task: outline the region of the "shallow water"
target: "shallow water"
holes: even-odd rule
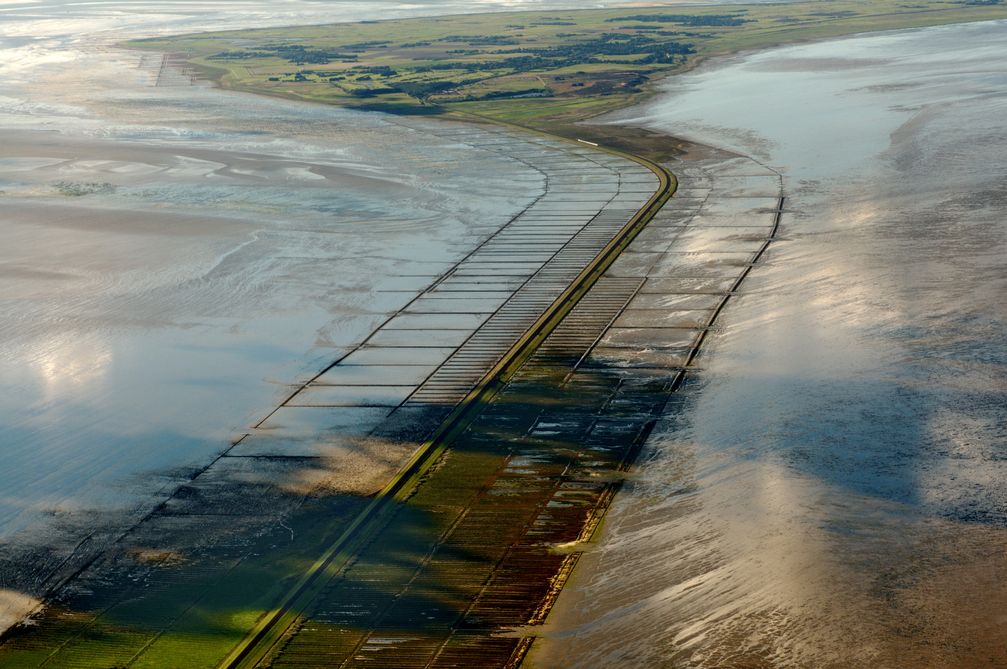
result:
[[[543,190],[541,174],[518,162],[406,127],[391,118],[224,92],[201,86],[153,87],[157,72],[146,56],[109,47],[115,39],[185,27],[275,22],[338,13],[330,6],[307,3],[238,5],[141,4],[4,3],[0,8],[0,248],[0,454],[0,539],[6,548],[57,541],[48,531],[76,533],[96,511],[122,513],[126,523],[228,446],[231,436],[262,417],[299,381],[334,360]],[[377,6],[360,2],[338,16],[355,19]],[[16,580],[24,568],[17,563],[3,570]],[[488,184],[478,174],[500,174],[500,183]]]
[[[781,236],[719,323],[695,374],[658,428],[636,473],[614,504],[598,549],[586,555],[558,605],[537,658],[545,666],[562,666],[791,667],[1007,667],[1007,323],[1007,70],[1002,57],[1007,25],[1002,22],[892,33],[784,48],[720,61],[668,82],[661,97],[627,119],[753,156],[784,172],[789,197]]]
[[[0,278],[0,445],[0,543],[48,543],[42,524],[73,525],[94,509],[125,509],[134,516],[228,444],[229,437],[264,415],[300,379],[323,367],[374,328],[387,315],[541,191],[541,175],[522,164],[400,126],[390,117],[224,92],[201,86],[156,86],[160,58],[115,47],[122,40],[169,33],[486,11],[586,6],[566,0],[281,1],[241,0],[215,2],[108,0],[84,3],[61,0],[0,0]],[[589,6],[619,5],[623,0],[605,0]]]

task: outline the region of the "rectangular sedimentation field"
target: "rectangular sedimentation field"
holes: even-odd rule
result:
[[[403,277],[403,295],[423,291],[344,357],[292,391],[286,401],[262,419],[224,455],[202,471],[54,594],[53,603],[32,628],[21,628],[0,646],[0,662],[8,666],[214,666],[364,507],[372,494],[556,299],[656,190],[657,176],[638,164],[588,147],[496,129],[445,125],[444,136],[507,155],[539,170],[547,181],[544,194],[444,275]]]

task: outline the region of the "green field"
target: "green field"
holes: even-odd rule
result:
[[[688,68],[705,57],[789,43],[873,31],[1007,18],[1007,5],[1001,0],[928,0],[905,2],[897,0],[824,0],[800,3],[497,13],[197,34],[129,42],[130,47],[177,53],[226,88],[340,105],[402,113],[461,112],[557,132],[584,118],[638,101],[654,80]]]

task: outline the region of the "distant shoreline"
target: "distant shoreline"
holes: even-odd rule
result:
[[[120,46],[166,53],[223,89],[395,114],[449,115],[458,118],[497,120],[569,138],[579,137],[659,161],[682,151],[677,140],[639,129],[608,126],[602,132],[583,122],[649,101],[658,94],[657,85],[672,76],[689,72],[710,61],[780,46],[896,30],[1007,19],[1007,5],[962,5],[951,7],[931,0],[908,9],[894,0],[864,4],[838,0],[824,8],[820,2],[731,5],[681,5],[672,7],[496,12],[192,34],[130,41]]]

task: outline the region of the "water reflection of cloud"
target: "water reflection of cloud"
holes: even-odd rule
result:
[[[802,134],[799,146],[774,142],[774,164],[788,164],[791,189],[780,241],[746,282],[743,296],[724,313],[719,335],[708,340],[699,381],[685,387],[684,409],[654,436],[653,453],[606,519],[606,541],[586,556],[570,606],[561,599],[559,611],[572,620],[552,646],[567,666],[814,667],[949,667],[1000,666],[1007,654],[1003,631],[1007,576],[1004,554],[1007,495],[1003,306],[1004,204],[994,183],[1004,150],[1003,103],[987,96],[989,70],[1005,68],[988,50],[1002,47],[1004,22],[844,40],[778,50],[783,56],[832,52],[841,57],[906,51],[897,69],[867,68],[832,74],[845,104],[834,111],[870,131],[869,141],[846,146],[820,132],[831,114],[807,113],[819,134]],[[669,129],[689,120],[697,101],[737,100],[731,63],[687,76],[660,110]],[[795,69],[760,91],[767,114],[777,114],[781,91],[832,105],[830,96],[813,94],[821,79]],[[753,105],[720,105],[725,126],[739,125],[781,140],[794,131],[751,111]],[[911,106],[936,94],[933,116],[905,122]],[[885,85],[923,77],[932,88]],[[879,117],[870,112],[876,107],[899,112]],[[934,68],[957,76],[930,77]]]
[[[26,594],[5,588],[0,588],[0,629],[5,629],[23,619],[27,615],[41,606],[42,602],[35,598]]]
[[[79,390],[84,387],[96,389],[106,376],[113,359],[113,353],[104,339],[97,337],[74,337],[67,335],[59,335],[33,345],[33,350],[27,353],[26,358],[37,375],[47,401],[65,394],[77,395]]]

